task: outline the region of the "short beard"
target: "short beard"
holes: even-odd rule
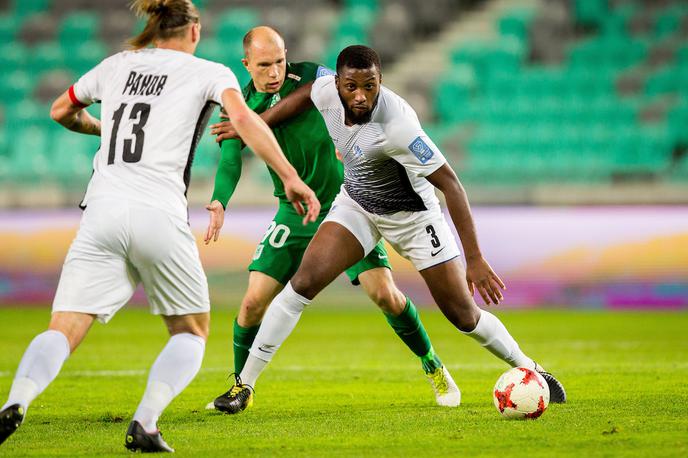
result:
[[[358,115],[352,110],[348,106],[340,94],[338,94],[343,107],[345,111],[345,120],[349,119],[348,120],[354,124],[365,124],[370,122],[372,117],[373,112],[378,102],[379,94],[376,98],[370,110],[364,114]]]

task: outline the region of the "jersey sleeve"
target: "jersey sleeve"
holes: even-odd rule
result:
[[[323,65],[317,63],[311,62],[301,62],[301,63],[293,65],[295,70],[298,72],[300,79],[300,85],[306,84],[311,82],[321,77],[335,74],[335,72]]]
[[[320,110],[328,106],[332,103],[334,98],[337,98],[337,103],[338,101],[333,75],[326,75],[315,80],[311,89],[311,98],[315,106]]]
[[[227,89],[234,89],[241,93],[242,91],[238,81],[234,73],[226,66],[212,62],[206,61],[206,64],[202,70],[201,75],[205,83],[205,94],[206,100],[222,105],[222,93]]]
[[[101,100],[110,80],[114,74],[118,55],[116,54],[105,59],[81,77],[69,90],[69,95],[71,100],[75,105],[86,106]]]
[[[222,141],[221,148],[221,156],[216,173],[213,193],[211,201],[218,200],[225,209],[235,190],[241,176],[242,164],[241,152],[242,148],[241,140],[235,139]]]
[[[413,109],[404,102],[391,117],[385,130],[390,144],[388,155],[400,163],[414,174],[421,177],[425,177],[431,174],[445,164],[446,160],[439,149],[423,130]]]

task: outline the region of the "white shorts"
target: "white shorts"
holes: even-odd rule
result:
[[[403,211],[386,215],[377,215],[366,211],[342,190],[336,197],[328,214],[323,222],[335,222],[347,228],[357,239],[363,247],[365,255],[371,252],[382,236],[402,256],[408,260],[420,271],[448,261],[460,255],[460,250],[441,210],[437,207],[424,211]]]
[[[83,215],[77,235],[71,245],[64,263],[59,283],[53,303],[53,312],[78,312],[96,315],[99,321],[106,323],[131,298],[139,282],[143,283],[152,314],[181,315],[209,312],[210,308],[207,280],[201,264],[195,240],[187,223],[160,209],[126,201],[97,200],[89,203]]]

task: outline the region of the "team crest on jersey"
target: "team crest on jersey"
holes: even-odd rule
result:
[[[270,108],[277,104],[281,99],[279,93],[275,93],[271,98],[269,106]]]
[[[429,146],[419,135],[409,146],[409,148],[422,164],[426,164],[430,160],[434,154],[433,150]]]
[[[320,78],[321,77],[331,75],[335,75],[334,71],[326,67],[322,66],[318,66],[316,74],[316,78]]]
[[[355,145],[354,148],[354,152],[356,156],[359,156],[363,155],[363,152],[361,148],[357,145]]]

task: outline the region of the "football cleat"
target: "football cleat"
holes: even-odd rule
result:
[[[125,437],[125,447],[129,450],[134,452],[139,451],[143,453],[168,452],[174,452],[174,450],[163,440],[161,432],[151,433],[146,432],[138,421],[132,421],[130,424]]]
[[[461,394],[459,389],[445,366],[441,366],[434,371],[426,374],[435,393],[437,405],[448,407],[459,407],[461,400]]]
[[[253,405],[253,389],[250,385],[243,384],[239,376],[235,374],[235,383],[230,389],[230,390],[216,398],[213,403],[215,409],[228,414],[237,414]]]
[[[535,369],[545,380],[549,388],[550,394],[550,403],[566,403],[567,398],[565,390],[562,384],[550,373],[544,370],[539,364],[535,363]]]
[[[18,404],[13,404],[0,412],[0,444],[2,444],[11,434],[15,432],[22,423],[24,418],[24,409]]]

